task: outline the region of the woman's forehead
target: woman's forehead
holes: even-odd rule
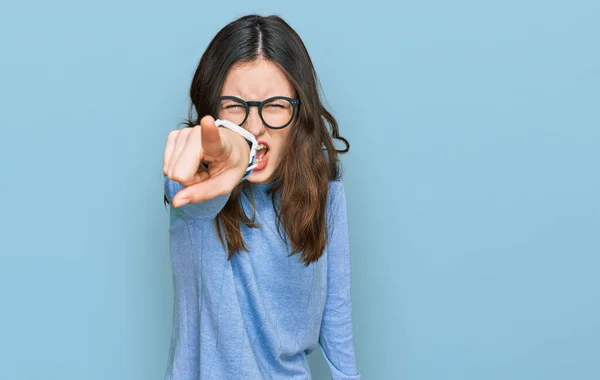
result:
[[[232,66],[228,73],[224,83],[221,96],[228,95],[237,96],[247,100],[263,100],[269,97],[280,95],[294,97],[294,91],[293,87],[282,70],[276,65],[266,60],[262,59],[257,61],[247,62],[239,62]]]

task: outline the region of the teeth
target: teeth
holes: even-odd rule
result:
[[[268,149],[266,145],[264,144],[258,144],[257,147],[257,151],[263,150],[264,149]],[[258,158],[256,159],[256,163],[258,164],[262,162],[264,157]],[[267,153],[268,152],[265,152],[265,156]]]

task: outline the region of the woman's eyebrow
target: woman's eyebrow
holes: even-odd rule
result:
[[[280,96],[284,96],[294,98],[296,94],[290,94],[286,91],[272,91],[266,92],[267,95],[258,98],[254,97],[243,96],[243,92],[237,89],[234,91],[224,93],[220,96],[234,96],[241,99],[245,101],[262,101],[273,97]]]

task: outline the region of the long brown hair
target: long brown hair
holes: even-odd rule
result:
[[[319,94],[319,81],[306,47],[299,36],[282,18],[275,16],[248,15],[231,22],[218,32],[202,56],[194,75],[190,90],[191,103],[189,116],[185,123],[187,127],[196,126],[203,115],[216,115],[217,100],[229,69],[237,62],[249,62],[259,59],[265,59],[277,65],[286,75],[301,101],[298,116],[290,127],[289,141],[281,162],[275,173],[273,186],[268,190],[269,194],[279,196],[279,206],[272,195],[273,207],[277,216],[277,228],[281,237],[291,245],[291,255],[299,253],[306,266],[320,258],[328,240],[326,210],[329,180],[340,180],[341,174],[338,153],[346,153],[349,149],[349,142],[339,135],[338,125],[332,114],[322,105]],[[250,219],[245,213],[241,205],[242,192],[248,195],[254,208],[254,202],[248,181],[244,181],[234,188],[226,204],[214,220],[216,230],[223,245],[228,252],[228,260],[237,252],[248,251],[241,233],[240,222],[251,228],[259,227],[254,221],[254,214]],[[341,140],[345,145],[345,149],[336,149],[333,139]]]

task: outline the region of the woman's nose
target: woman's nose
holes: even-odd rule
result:
[[[247,119],[244,124],[244,128],[245,128],[251,133],[255,136],[258,136],[262,134],[265,128],[259,115],[257,109],[253,109],[251,108]]]

